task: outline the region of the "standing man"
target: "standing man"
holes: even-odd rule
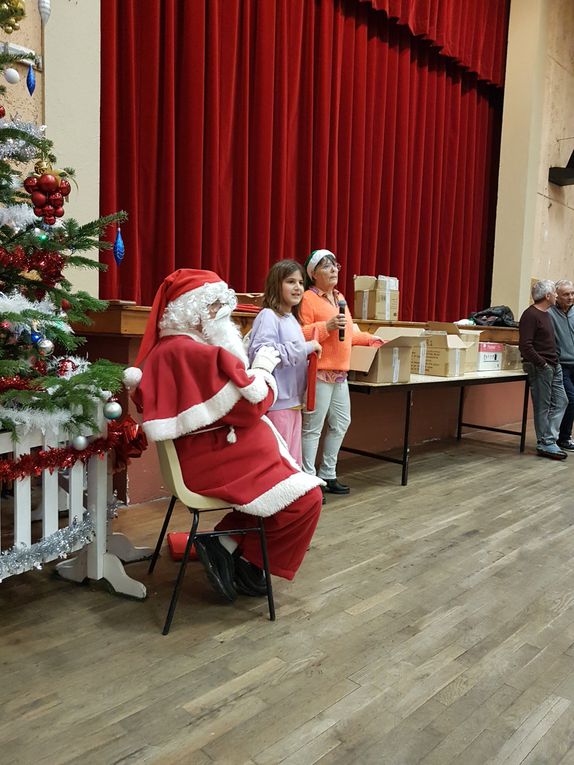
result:
[[[572,430],[574,422],[574,285],[570,280],[561,280],[556,283],[556,305],[550,306],[548,313],[553,323],[558,357],[562,370],[564,387],[568,400],[568,405],[561,422],[558,439],[558,445],[562,450],[574,451],[574,442],[572,438]]]
[[[561,421],[568,403],[563,384],[562,369],[558,361],[553,324],[548,312],[551,306],[555,305],[557,297],[554,282],[546,280],[534,283],[530,292],[534,303],[523,312],[519,324],[519,346],[523,360],[524,370],[528,375],[534,411],[534,423],[537,439],[537,454],[553,459],[565,459],[568,455],[556,444]]]

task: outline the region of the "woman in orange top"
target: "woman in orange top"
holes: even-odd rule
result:
[[[328,425],[318,474],[326,483],[326,491],[336,494],[349,494],[350,488],[337,480],[336,470],[338,453],[350,422],[350,398],[347,380],[352,345],[382,345],[382,341],[366,332],[361,332],[354,323],[345,302],[344,315],[340,311],[339,301],[344,301],[343,294],[336,290],[340,267],[332,251],[321,249],[311,253],[305,264],[308,286],[301,301],[299,313],[305,339],[317,339],[323,348],[318,364],[316,399],[316,409],[312,412],[305,412],[303,418],[302,445],[303,471],[315,475],[315,463],[318,446],[325,419]],[[339,330],[344,330],[344,338],[340,338]]]

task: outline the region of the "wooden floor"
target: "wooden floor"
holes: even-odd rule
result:
[[[408,487],[401,487],[399,467],[360,458],[345,459],[345,477],[354,488],[350,498],[329,499],[308,556],[294,583],[275,580],[277,623],[267,621],[264,601],[240,598],[231,606],[217,602],[198,563],[191,564],[170,636],[160,634],[177,566],[164,554],[152,579],[141,562],[129,565],[130,574],[148,585],[149,599],[140,603],[115,596],[98,586],[77,586],[56,579],[50,569],[7,580],[0,585],[0,761],[1,765],[146,763],[295,765],[410,764],[574,763],[574,456],[560,464],[517,452],[516,439],[482,434],[415,452]],[[122,511],[116,523],[137,545],[154,542],[166,505],[157,503]],[[186,530],[188,514],[180,509],[172,528]]]

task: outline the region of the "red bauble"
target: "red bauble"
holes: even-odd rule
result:
[[[55,217],[62,217],[64,214],[64,208],[62,207],[58,207],[54,209],[54,213],[53,213]]]
[[[55,208],[62,207],[64,200],[63,196],[61,192],[57,191],[58,192],[51,193],[48,197],[48,202]]]
[[[0,118],[4,118],[5,114],[5,107],[1,105],[0,106]]]
[[[41,190],[47,193],[55,192],[58,187],[58,179],[53,175],[49,173],[44,173],[38,180],[38,185]]]
[[[46,216],[44,217],[44,221],[47,225],[51,225],[55,224],[56,220],[57,219],[53,216]]]
[[[60,182],[59,186],[59,190],[63,197],[67,197],[70,193],[71,189],[71,186],[69,182],[65,179],[61,179]]]
[[[54,215],[54,207],[48,204],[46,204],[43,209],[44,216],[48,216],[50,217]]]
[[[35,207],[34,210],[34,214],[38,217],[42,217],[44,213],[44,211],[43,207]]]
[[[46,195],[39,191],[33,191],[31,195],[31,200],[34,206],[40,208],[44,206],[47,202],[47,198]]]
[[[63,311],[68,311],[72,306],[72,305],[68,300],[64,299],[62,299],[61,303],[61,307]]]
[[[31,193],[38,188],[38,180],[39,180],[37,176],[28,176],[24,181],[24,187],[28,193]]]

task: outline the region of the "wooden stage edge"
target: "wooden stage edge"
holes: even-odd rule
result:
[[[92,324],[88,325],[81,325],[74,327],[78,334],[88,336],[88,335],[138,337],[143,335],[149,314],[151,310],[149,306],[139,306],[127,301],[119,301],[111,300],[106,310],[102,312],[89,314]],[[518,329],[502,327],[475,327],[482,331],[481,341],[488,342],[499,342],[518,345]],[[361,330],[373,332],[380,326],[415,327],[425,328],[427,323],[421,322],[385,321],[376,320],[355,320]],[[255,314],[237,311],[232,314],[235,320],[245,331],[251,324]],[[473,329],[471,325],[460,328]]]

